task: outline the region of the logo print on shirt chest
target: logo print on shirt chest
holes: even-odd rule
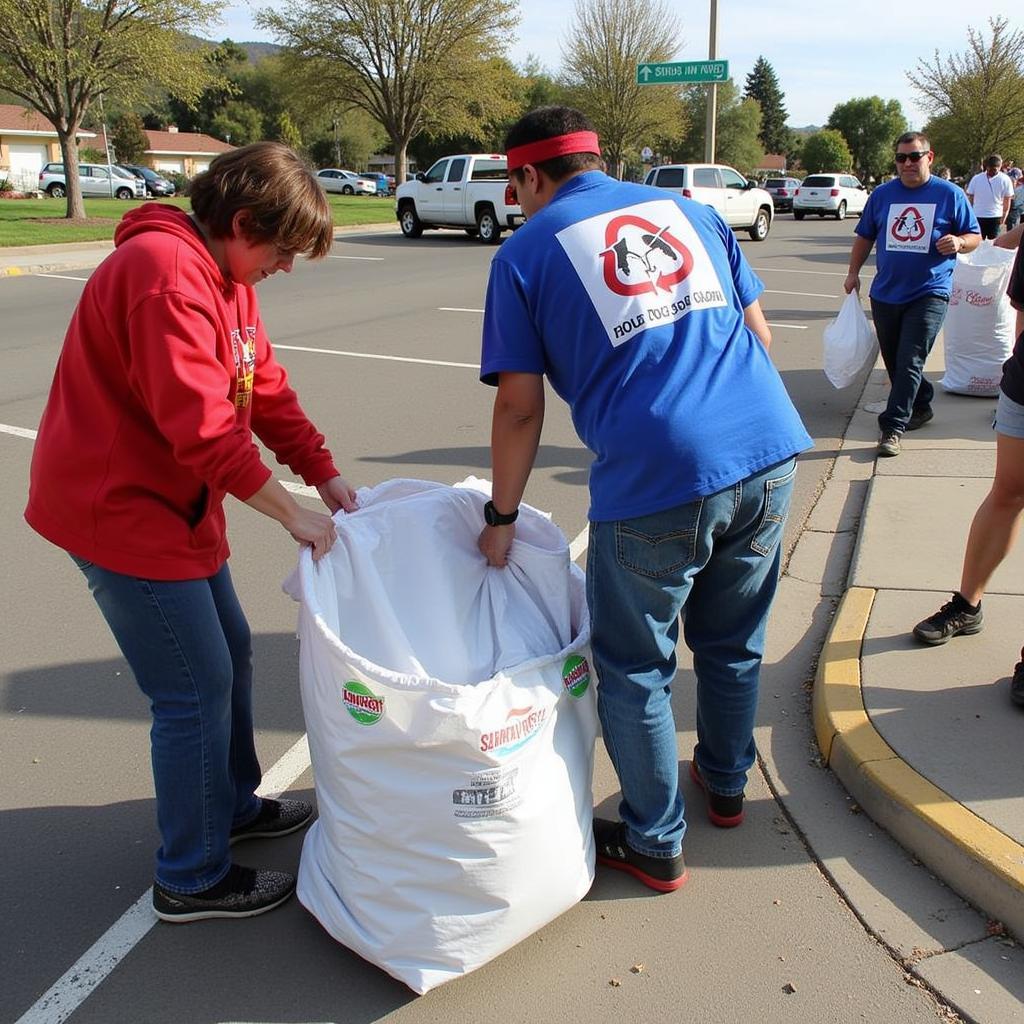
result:
[[[252,396],[255,364],[256,360],[256,326],[246,326],[244,340],[240,329],[231,329],[231,341],[236,373],[236,388],[234,402],[236,408],[245,408],[250,404]]]

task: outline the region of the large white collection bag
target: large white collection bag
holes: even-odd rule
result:
[[[1006,292],[1016,252],[984,243],[972,252],[957,256],[948,311],[944,323],[945,374],[940,382],[945,391],[971,395],[993,396],[998,394],[1003,364],[1012,352],[1015,339],[1015,313]]]
[[[330,553],[314,564],[307,548],[284,588],[299,601],[300,683],[320,815],[303,842],[297,896],[333,937],[420,993],[475,969],[540,928],[583,898],[594,880],[591,773],[597,725],[583,574],[569,559],[565,536],[547,517],[523,505],[507,569],[490,568],[476,546],[487,495],[476,480],[456,487],[398,479],[359,493],[360,511],[335,515],[338,539]]]

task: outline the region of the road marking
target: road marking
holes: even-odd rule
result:
[[[476,313],[480,314],[485,313],[483,309],[456,307],[438,307],[439,311],[463,312],[470,313]]]
[[[479,371],[479,363],[466,363],[425,359],[339,350],[327,350],[319,348],[274,344],[273,349],[278,350],[286,350],[360,358],[402,362],[415,364],[473,369]]]
[[[0,423],[0,432],[9,434],[34,440],[37,436],[37,431],[31,429],[18,427]]]
[[[569,553],[570,561],[574,562],[587,550],[589,533],[589,523],[569,545]]]
[[[327,258],[334,259],[360,260],[363,261],[383,261],[384,257],[372,257],[360,256],[342,255],[328,254]]]
[[[786,273],[809,274],[824,276],[835,276],[844,278],[849,275],[845,272],[830,272],[809,270],[801,268],[761,267],[752,267],[755,273],[776,272]],[[871,279],[874,275],[869,275],[861,274],[866,279]]]
[[[57,274],[43,273],[35,275],[40,277],[73,281],[86,282],[90,279],[87,278],[76,277]]]
[[[316,488],[310,486],[289,481],[280,481],[285,490],[305,497],[318,498],[320,497],[319,493]]]
[[[68,1019],[119,963],[148,933],[158,921],[152,909],[152,888],[149,888],[19,1019],[15,1024],[59,1024]],[[286,789],[310,767],[307,739],[305,733],[263,777],[257,795],[275,798]]]
[[[766,289],[764,294],[771,294],[795,296],[833,299],[837,297],[835,294],[813,293],[808,293]]]
[[[799,325],[780,323],[767,322],[768,327],[803,330],[808,330],[808,325]]]

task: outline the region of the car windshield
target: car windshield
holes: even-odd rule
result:
[[[809,175],[802,183],[802,187],[827,187],[832,188],[835,184],[835,176],[827,175]]]
[[[783,188],[787,186],[787,182],[786,179],[768,179],[765,183],[765,188]]]

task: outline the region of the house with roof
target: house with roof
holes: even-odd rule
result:
[[[180,132],[172,124],[165,131],[145,130],[149,145],[141,162],[159,172],[176,172],[190,178],[207,169],[215,156],[235,149],[231,144],[202,133]]]
[[[0,178],[9,178],[17,188],[34,189],[38,186],[39,172],[46,162],[62,160],[58,135],[52,124],[36,111],[16,104],[0,104]],[[77,135],[78,141],[95,138],[95,133],[80,130]]]

